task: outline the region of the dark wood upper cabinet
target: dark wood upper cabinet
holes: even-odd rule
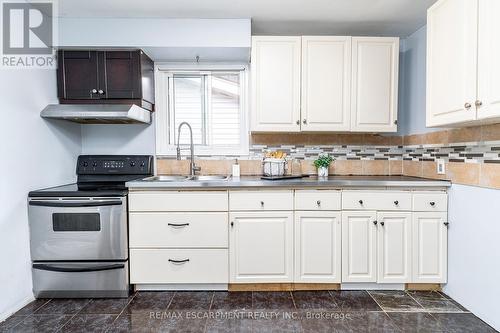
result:
[[[98,76],[99,76],[97,55],[97,51],[60,51],[58,61],[58,94],[59,98],[74,99],[92,99],[99,98],[98,94],[99,81]]]
[[[152,111],[154,106],[154,63],[142,50],[104,50],[94,51],[58,50],[58,96],[61,104],[76,103],[89,103],[136,104]]]

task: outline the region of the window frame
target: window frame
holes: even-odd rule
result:
[[[168,88],[168,79],[174,74],[204,74],[215,71],[228,72],[240,71],[240,123],[240,141],[241,143],[239,147],[229,146],[195,146],[195,156],[249,156],[249,141],[250,137],[249,132],[248,116],[249,104],[249,77],[247,64],[193,64],[171,63],[159,63],[155,65],[155,86],[156,93],[155,116],[156,134],[155,132],[156,148],[156,155],[169,157],[176,156],[176,145],[170,144],[172,123],[169,111],[172,101],[171,91]],[[188,156],[184,151],[183,156]],[[184,148],[188,145],[180,145]]]

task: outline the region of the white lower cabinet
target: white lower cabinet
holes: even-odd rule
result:
[[[264,283],[293,282],[293,211],[269,211],[267,212],[234,212],[230,214],[230,240],[229,244],[230,283]]]
[[[342,211],[342,282],[377,282],[377,268],[376,264],[377,252],[377,232],[376,221],[377,215],[375,211]]]
[[[341,279],[341,212],[310,211],[295,211],[295,282],[306,283],[340,283]]]
[[[413,273],[412,282],[417,283],[446,283],[447,279],[447,226],[448,224],[446,212],[415,212],[413,215],[412,241],[413,255]]]
[[[130,281],[134,284],[187,284],[191,283],[196,284],[200,283],[207,284],[228,284],[228,264],[227,260],[228,254],[228,249],[130,249]]]
[[[411,280],[411,236],[412,216],[412,212],[377,212],[377,219],[378,223],[377,226],[378,232],[377,236],[378,250],[377,261],[378,259],[378,283],[409,283]]]

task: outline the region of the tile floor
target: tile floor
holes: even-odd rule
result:
[[[138,292],[125,299],[40,299],[31,303],[0,324],[0,332],[472,332],[476,333],[496,331],[444,294],[437,292],[372,291],[297,291],[288,292]]]

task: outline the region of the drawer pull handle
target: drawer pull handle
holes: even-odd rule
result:
[[[260,203],[262,208],[263,206],[264,208],[264,201],[262,201]]]
[[[363,200],[359,200],[359,204],[362,205],[363,205]]]
[[[319,200],[318,199],[317,204],[318,207],[321,206],[321,200]]]
[[[169,226],[176,227],[184,227],[189,226],[189,223],[178,224],[172,223],[168,223]]]
[[[377,221],[373,221],[373,224],[376,225],[377,225],[378,222]]]
[[[431,207],[432,206],[435,206],[435,202],[431,201],[433,202],[430,202]]]
[[[399,201],[397,200],[393,202],[395,203],[394,204],[397,206],[399,205]]]
[[[176,264],[183,264],[190,261],[189,259],[180,260],[168,259],[169,262]]]

